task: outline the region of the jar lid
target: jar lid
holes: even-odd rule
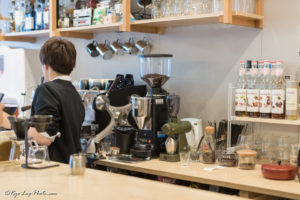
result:
[[[208,134],[214,134],[214,127],[210,126],[207,126],[205,129],[205,133]]]
[[[237,154],[242,157],[250,157],[258,155],[257,154],[257,152],[253,150],[240,150],[236,152],[238,153]]]

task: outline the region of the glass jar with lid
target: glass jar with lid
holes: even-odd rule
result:
[[[241,150],[237,151],[238,157],[239,155],[238,168],[240,169],[247,170],[251,170],[255,169],[256,161],[257,152],[256,151],[247,149],[248,150]]]

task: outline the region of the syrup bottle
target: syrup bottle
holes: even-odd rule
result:
[[[247,116],[247,110],[246,112],[247,104],[246,82],[246,78],[245,73],[246,75],[245,61],[240,61],[240,65],[239,76],[237,81],[235,85],[235,115],[238,116]]]
[[[259,63],[260,67],[261,65],[263,69],[263,73],[261,81],[259,82],[260,96],[260,103],[259,101],[260,107],[260,117],[263,118],[271,118],[271,109],[272,111],[271,99],[272,95],[271,94],[271,88],[270,69],[270,63],[267,59],[266,61],[262,62]]]
[[[257,78],[258,70],[257,61],[247,61],[247,73],[248,71],[247,78],[247,112],[249,117],[258,117],[260,116],[259,111],[259,91],[257,82]]]
[[[285,81],[283,77],[283,72],[282,61],[278,60],[278,61],[272,63],[273,72],[275,72],[274,78],[272,81],[272,118],[275,119],[285,119]]]

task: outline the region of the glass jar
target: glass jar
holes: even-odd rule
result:
[[[238,150],[237,153],[239,157],[238,166],[239,169],[247,170],[251,170],[255,169],[256,161],[257,152],[253,150]]]
[[[234,167],[237,166],[237,157],[236,153],[225,151],[224,151],[219,155],[218,160],[220,166],[230,167]]]

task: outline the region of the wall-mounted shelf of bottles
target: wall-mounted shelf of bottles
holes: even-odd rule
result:
[[[123,14],[123,18],[121,22],[110,24],[103,24],[78,27],[64,28],[58,28],[58,17],[57,10],[58,0],[49,0],[49,20],[50,24],[49,31],[34,31],[15,33],[10,33],[0,36],[0,40],[11,41],[18,41],[16,40],[33,42],[34,38],[41,37],[55,36],[62,37],[70,37],[88,39],[93,38],[94,34],[97,33],[121,31],[130,32],[138,32],[160,34],[164,34],[166,28],[173,27],[215,23],[228,24],[257,28],[263,28],[263,22],[264,18],[263,13],[263,0],[251,0],[255,2],[254,14],[243,11],[232,11],[234,10],[232,5],[236,3],[236,0],[219,0],[221,6],[221,10],[217,12],[213,12],[203,14],[196,13],[188,15],[172,16],[167,16],[143,20],[138,20],[134,21],[130,20],[131,14],[131,0],[123,0],[122,4]]]
[[[300,120],[294,120],[278,119],[269,119],[259,118],[243,117],[231,116],[231,121],[249,122],[262,123],[272,124],[289,125],[295,125],[299,126],[300,124]]]

